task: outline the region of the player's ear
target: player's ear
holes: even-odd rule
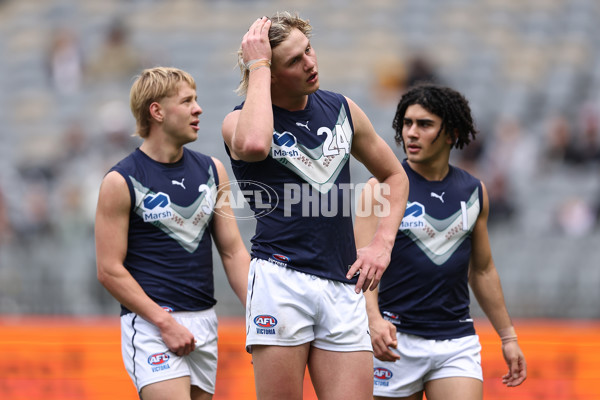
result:
[[[446,137],[446,143],[452,146],[455,144],[458,138],[458,131],[457,129],[453,129],[455,130],[451,132],[447,132]]]
[[[164,118],[164,115],[162,106],[157,102],[153,102],[149,107],[150,114],[152,118],[159,122],[162,122]]]

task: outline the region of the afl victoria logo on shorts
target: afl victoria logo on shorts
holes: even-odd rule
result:
[[[254,318],[254,323],[256,326],[256,330],[257,334],[275,335],[275,331],[274,327],[277,325],[277,319],[270,315],[260,315]]]
[[[168,363],[170,356],[167,352],[157,353],[153,354],[148,357],[148,363],[152,368],[152,372],[157,372],[163,370],[171,368]]]
[[[375,367],[374,370],[374,384],[377,386],[388,386],[389,382],[388,381],[392,378],[393,374],[389,369],[381,367]]]

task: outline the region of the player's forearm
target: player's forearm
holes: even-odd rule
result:
[[[99,269],[98,278],[100,282],[118,302],[124,306],[129,310],[139,315],[146,320],[160,328],[172,319],[170,315],[148,296],[136,280],[122,267],[122,272],[120,268],[106,269]]]
[[[248,274],[250,261],[250,257],[244,246],[244,248],[233,253],[229,256],[222,257],[223,264],[227,277],[229,283],[232,289],[245,308],[246,300],[248,280]]]
[[[492,267],[483,272],[471,271],[470,283],[473,293],[481,308],[488,318],[490,322],[497,332],[498,332],[513,325],[506,307],[500,280],[495,267]]]
[[[366,308],[368,317],[371,322],[382,317],[380,311],[378,304],[378,288],[364,292],[366,303]]]
[[[270,90],[270,69],[262,68],[251,73],[247,97],[240,114],[232,141],[233,151],[242,159],[246,161],[258,161],[267,157],[271,146],[274,124]]]
[[[404,215],[408,199],[409,187],[408,179],[403,170],[386,178],[379,186],[381,199],[380,198],[381,208],[375,208],[374,212],[381,214],[373,240],[375,242],[379,242],[391,251],[394,244],[399,226]]]

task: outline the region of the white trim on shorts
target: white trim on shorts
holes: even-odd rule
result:
[[[398,345],[396,352],[402,357],[394,362],[384,362],[374,358],[374,395],[384,397],[406,397],[423,390],[425,382],[437,379],[453,377],[468,377],[483,381],[481,362],[481,347],[478,335],[471,335],[455,339],[441,340],[432,340],[413,335],[397,332],[396,336]]]
[[[251,353],[251,345],[295,346],[310,342],[312,346],[325,350],[342,352],[365,351],[372,351],[364,295],[354,291],[354,285],[319,277],[282,266],[260,259],[253,259],[250,266],[246,311],[246,350]]]
[[[135,313],[131,313],[121,316],[121,333],[122,355],[126,369],[138,392],[146,385],[189,375],[191,385],[197,386],[208,393],[214,394],[216,378],[218,351],[217,342],[218,319],[215,312],[212,308],[203,311],[183,312],[173,312],[172,316],[176,321],[185,326],[194,334],[196,341],[195,351],[186,356],[181,357],[169,351],[161,336],[158,328]]]

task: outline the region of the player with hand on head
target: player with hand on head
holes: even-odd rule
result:
[[[253,181],[274,189],[280,202],[271,202],[272,211],[259,216],[261,209],[256,202],[249,201],[255,213],[257,225],[253,241],[247,300],[247,348],[252,353],[257,395],[260,400],[274,399],[301,400],[304,375],[307,366],[318,398],[327,400],[372,399],[372,350],[363,291],[376,287],[390,259],[390,252],[407,199],[408,183],[405,173],[390,147],[378,136],[366,115],[353,101],[338,93],[321,90],[316,53],[310,42],[311,27],[309,22],[289,12],[280,12],[270,18],[257,18],[244,36],[238,54],[242,80],[238,91],[246,100],[224,118],[222,132],[237,181]],[[371,240],[357,251],[354,240],[350,204],[350,154],[364,164],[370,172],[389,187],[387,195],[387,215],[381,219]]]
[[[520,385],[526,379],[526,362],[518,343],[516,333],[506,308],[500,280],[491,253],[487,227],[489,203],[485,185],[467,172],[449,164],[452,147],[463,148],[475,138],[476,132],[467,100],[459,93],[447,87],[426,84],[411,88],[401,97],[393,122],[396,143],[403,147],[406,157],[402,164],[409,177],[410,192],[405,214],[397,234],[390,264],[382,278],[378,290],[365,292],[374,353],[374,393],[376,399],[422,399],[424,392],[428,400],[456,399],[471,400],[482,399],[483,391],[480,346],[469,311],[470,303],[469,286],[502,341],[502,350],[509,371],[502,379],[508,387]],[[374,213],[356,216],[355,235],[358,246],[370,243],[379,221]],[[371,177],[360,200],[365,204],[378,205],[372,196],[379,182]]]
[[[201,110],[197,102],[195,80],[186,72],[176,68],[156,67],[142,72],[131,88],[130,105],[137,124],[137,133],[143,140],[142,145],[110,169],[100,187],[95,226],[98,279],[121,304],[122,355],[126,368],[142,399],[210,400],[215,389],[217,362],[217,318],[215,312],[212,254],[212,239],[220,255],[228,280],[239,299],[245,305],[247,281],[250,257],[242,240],[229,202],[218,200],[228,194],[228,178],[223,164],[215,158],[187,149],[184,145],[197,140]]]

